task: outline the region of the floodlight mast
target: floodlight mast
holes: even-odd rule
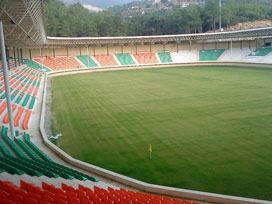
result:
[[[1,20],[0,23],[0,31],[1,49],[1,54],[3,67],[3,71],[5,88],[7,102],[9,121],[11,135],[11,139],[14,139],[15,135],[14,124],[13,114],[11,100],[10,94],[10,90],[9,83],[7,66],[6,57],[6,53],[5,46],[3,28],[3,24]]]
[[[219,11],[220,15],[219,20],[219,31],[222,31],[222,0],[219,0]]]

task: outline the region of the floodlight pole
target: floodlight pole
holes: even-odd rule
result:
[[[219,11],[220,15],[219,20],[219,30],[221,33],[222,29],[222,7],[221,9],[222,5],[222,0],[219,0]]]
[[[3,73],[4,77],[5,89],[7,102],[9,121],[11,135],[11,139],[14,139],[15,135],[14,124],[13,113],[11,101],[10,90],[9,83],[7,66],[6,57],[5,44],[4,40],[3,25],[2,21],[0,21],[0,31],[1,49],[1,54],[3,66]]]

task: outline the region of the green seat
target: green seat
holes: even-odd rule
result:
[[[97,63],[89,56],[87,55],[83,55],[81,56],[76,56],[87,68],[98,67]]]
[[[264,47],[260,48],[258,48],[248,56],[265,56],[269,54],[271,51],[272,53],[272,48]]]
[[[42,72],[51,72],[51,69],[48,68],[43,66],[36,62],[32,60],[28,59],[24,59],[22,63],[26,65],[31,68],[35,69]]]
[[[37,97],[33,96],[29,106],[30,111],[32,109],[33,109],[35,102],[36,98]]]
[[[0,149],[4,156],[14,156],[12,154],[7,148],[4,144],[4,142],[3,144],[0,140]]]
[[[6,129],[3,125],[2,127],[2,131],[1,129],[2,137],[4,140],[13,151],[17,156],[21,158],[25,158],[26,156],[18,147],[14,142],[15,141],[13,141],[8,137],[7,132],[7,127]]]
[[[211,49],[207,50],[200,50],[199,53],[199,61],[217,61],[222,54],[224,53],[225,49]]]
[[[23,175],[24,173],[24,172],[4,162],[0,159],[0,163],[1,169],[3,169],[7,172],[11,174]]]
[[[30,97],[30,94],[27,94],[22,104],[23,107],[27,105],[25,104],[27,104]]]
[[[17,138],[13,139],[15,140],[16,144],[20,146],[26,153],[30,158],[35,159],[40,159],[38,155],[31,150],[23,141]]]
[[[169,51],[164,51],[166,52],[158,52],[158,55],[162,63],[168,63],[172,62],[172,60],[171,55]]]
[[[119,61],[122,65],[134,65],[135,63],[133,59],[129,53],[121,53],[119,54],[115,54],[115,55]]]
[[[51,161],[51,158],[49,157],[43,152],[35,145],[31,142],[29,135],[29,134],[24,133],[24,140],[27,145],[38,155],[39,155],[40,158],[47,161]]]

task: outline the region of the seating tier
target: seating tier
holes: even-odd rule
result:
[[[117,66],[118,64],[114,57],[112,56],[114,55],[108,54],[110,55],[104,54],[99,54],[101,55],[96,55],[94,56],[95,58],[102,67],[107,66]]]
[[[135,63],[133,59],[129,53],[122,53],[124,54],[120,53],[122,54],[115,54],[115,55],[121,64],[122,65],[134,65]]]
[[[138,53],[136,54],[137,53],[133,54],[133,55],[140,65],[141,64],[150,64],[159,63],[158,59],[157,58],[155,53]]]
[[[55,71],[69,69],[82,68],[83,66],[73,57],[68,57],[68,59],[65,55],[65,57],[55,57],[57,58],[49,57],[43,58],[43,62],[40,58],[33,59],[37,62],[41,64],[42,63],[47,67]]]
[[[199,53],[199,61],[217,61],[222,54],[224,53],[225,49],[211,49],[207,50],[200,50]]]

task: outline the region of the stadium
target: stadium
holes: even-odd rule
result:
[[[8,0],[0,2],[1,69],[0,104],[1,135],[0,140],[0,203],[7,204],[21,203],[34,204],[105,204],[169,204],[228,203],[240,204],[257,203],[272,203],[272,152],[271,148],[272,94],[271,88],[272,60],[272,27],[233,31],[190,34],[116,37],[47,37],[43,1]]]

